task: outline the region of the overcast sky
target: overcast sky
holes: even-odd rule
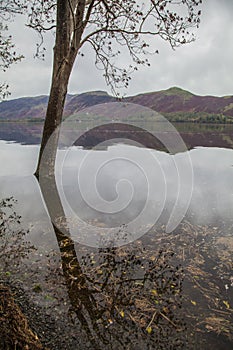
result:
[[[201,23],[200,27],[196,33],[196,42],[178,48],[174,51],[165,43],[158,39],[154,40],[154,48],[159,50],[159,55],[150,57],[151,67],[141,68],[134,76],[128,89],[124,91],[128,96],[144,92],[155,91],[168,88],[172,86],[177,86],[200,95],[214,95],[218,96],[233,95],[233,0],[203,0]],[[11,24],[11,31],[18,51],[27,57],[20,63],[11,67],[5,74],[1,74],[1,81],[7,81],[10,86],[11,94],[10,99],[25,96],[34,96],[44,94],[48,94],[49,90],[51,73],[53,39],[51,35],[47,40],[49,46],[46,55],[46,61],[41,61],[33,58],[35,51],[36,33],[25,27],[21,17]],[[79,57],[72,74],[69,87],[69,93],[79,93],[94,90],[104,90],[110,92],[106,85],[101,72],[96,69],[94,63],[94,56],[91,51],[87,51],[84,58]]]

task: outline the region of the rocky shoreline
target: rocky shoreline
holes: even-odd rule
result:
[[[2,325],[0,329],[0,350],[9,350],[13,349],[22,350],[55,350],[64,349],[74,350],[81,349],[79,334],[71,334],[71,325],[68,324],[66,320],[61,317],[59,320],[55,320],[46,310],[46,309],[35,304],[31,300],[31,299],[19,284],[14,284],[8,280],[0,280],[0,319]]]

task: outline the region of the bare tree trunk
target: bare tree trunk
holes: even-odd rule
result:
[[[39,156],[38,163],[35,175],[39,179],[39,170],[45,175],[53,174],[55,169],[55,162],[57,150],[59,135],[60,127],[62,120],[62,118],[67,91],[67,87],[70,74],[69,70],[67,69],[61,73],[53,80],[50,93],[47,109],[42,138]],[[46,146],[46,158],[43,163],[44,167],[40,169],[41,162],[42,160],[42,156]]]
[[[57,0],[56,40],[55,41],[53,65],[53,71],[52,80],[49,99],[46,114],[40,151],[37,168],[35,173],[35,177],[39,178],[40,168],[43,153],[48,142],[50,139],[48,150],[46,147],[46,162],[43,162],[43,175],[54,173],[55,167],[55,163],[60,127],[61,124],[68,84],[73,65],[76,58],[83,28],[82,25],[80,27],[75,35],[75,43],[72,42],[72,33],[74,24],[69,1]],[[79,20],[82,24],[82,18],[83,13],[81,11]],[[85,6],[85,1],[83,7]]]

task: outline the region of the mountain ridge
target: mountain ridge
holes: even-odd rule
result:
[[[219,97],[208,95],[204,96],[196,95],[179,87],[174,86],[169,89],[151,92],[141,93],[136,95],[125,97],[121,101],[133,103],[148,107],[162,114],[170,121],[195,122],[214,122],[233,123],[233,95]],[[43,95],[32,97],[25,97],[4,101],[0,103],[0,121],[38,121],[44,119],[48,100],[48,96]],[[64,116],[68,116],[78,112],[83,109],[98,104],[119,101],[116,97],[109,95],[107,92],[99,90],[100,91],[92,91],[79,94],[68,94],[66,100],[64,112]]]

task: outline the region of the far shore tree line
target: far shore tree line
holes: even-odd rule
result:
[[[170,122],[181,123],[204,124],[217,124],[215,125],[222,124],[220,125],[229,124],[233,124],[233,119],[232,117],[220,114],[195,114],[188,114],[186,113],[182,114],[178,114],[174,113],[174,114],[169,113],[169,115],[164,113],[163,114]],[[12,123],[44,123],[45,119],[46,118],[38,117],[40,118],[32,117],[26,117],[22,119],[17,119],[7,118],[1,119],[1,122]],[[143,115],[141,119],[134,119],[134,121],[143,121]],[[147,118],[147,122],[152,122],[154,121]],[[103,119],[103,122],[109,121],[107,119]],[[90,118],[89,121],[90,121],[94,120]],[[117,118],[116,121],[118,121]]]

